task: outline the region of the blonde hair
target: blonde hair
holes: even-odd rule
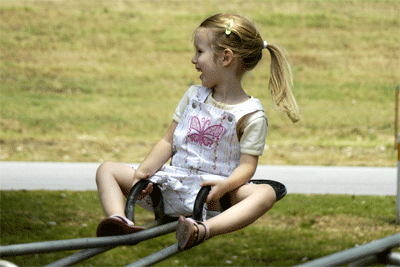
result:
[[[206,28],[211,30],[214,38],[210,40],[210,44],[215,54],[228,49],[232,50],[234,56],[242,60],[242,74],[253,69],[262,58],[262,51],[264,47],[264,41],[259,32],[252,21],[240,15],[223,13],[218,13],[208,18],[201,23],[199,28]],[[292,83],[291,69],[289,64],[281,49],[277,46],[273,44],[268,44],[267,48],[270,53],[271,62],[269,88],[276,108],[286,113],[293,123],[299,121],[299,111],[291,89],[293,82]],[[226,31],[228,27],[230,31]]]

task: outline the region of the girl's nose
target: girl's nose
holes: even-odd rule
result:
[[[194,56],[191,61],[192,64],[196,64],[197,62],[196,56]]]

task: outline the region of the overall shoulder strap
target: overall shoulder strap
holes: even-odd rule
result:
[[[203,86],[200,86],[195,94],[193,95],[192,99],[196,100],[202,103],[204,103],[208,96],[211,94],[212,90]]]

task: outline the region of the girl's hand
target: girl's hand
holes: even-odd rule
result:
[[[153,189],[153,184],[151,183],[149,183],[145,189],[138,195],[138,200],[141,200],[146,196],[152,193]],[[145,174],[139,171],[136,171],[134,175],[134,181],[146,180],[150,178],[151,175],[148,173]]]
[[[204,181],[201,185],[202,187],[207,186],[211,186],[211,190],[208,195],[206,201],[207,204],[210,204],[211,202],[215,202],[217,201],[229,191],[227,190],[229,190],[225,180],[212,180],[208,181]]]

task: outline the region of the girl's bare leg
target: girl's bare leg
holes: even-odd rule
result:
[[[133,168],[117,163],[111,162],[103,162],[99,167],[96,173],[96,180],[98,191],[99,197],[106,216],[116,215],[120,215],[125,217],[125,198],[129,193],[134,181],[133,177],[135,172]]]
[[[230,193],[231,201],[233,206],[222,213],[206,221],[205,223],[210,229],[210,238],[217,235],[233,232],[251,224],[272,208],[276,200],[276,194],[272,187],[268,185],[258,185],[250,184],[248,185],[244,185]],[[200,230],[203,233],[204,229]]]

